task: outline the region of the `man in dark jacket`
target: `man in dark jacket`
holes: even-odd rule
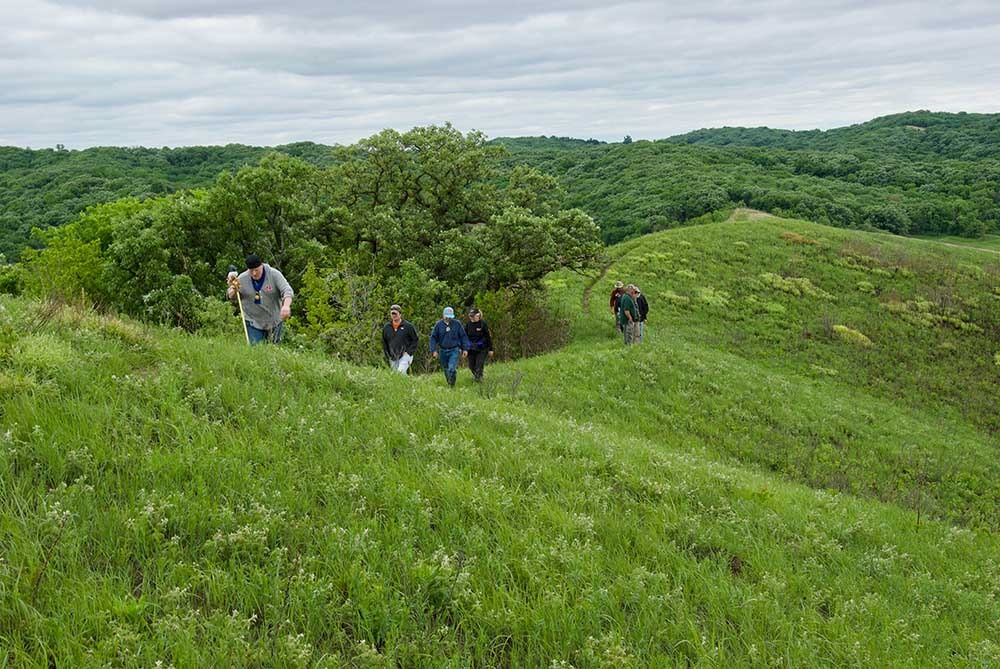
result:
[[[624,292],[624,284],[620,281],[616,281],[609,301],[609,305],[614,318],[616,327],[621,331],[621,326],[619,322],[619,306],[621,298]]]
[[[639,318],[638,325],[637,342],[642,343],[644,332],[644,327],[647,317],[649,309],[648,303],[643,293],[636,286],[636,305],[638,310]]]
[[[487,357],[492,358],[494,354],[492,339],[488,326],[482,319],[481,310],[474,308],[469,311],[469,320],[465,327],[470,344],[468,355],[468,364],[476,382],[482,382],[483,372]]]
[[[392,368],[402,374],[406,374],[418,347],[419,339],[416,330],[412,324],[401,318],[401,307],[395,304],[390,307],[390,320],[382,329],[382,342],[384,355]]]
[[[444,307],[442,319],[438,320],[433,329],[430,337],[429,346],[433,357],[439,360],[449,386],[455,386],[459,356],[467,357],[470,344],[469,340],[461,322],[454,320],[454,311],[452,307]]]

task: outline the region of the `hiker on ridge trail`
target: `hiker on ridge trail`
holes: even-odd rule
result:
[[[638,311],[638,324],[637,343],[641,343],[643,340],[645,325],[649,309],[649,306],[645,296],[637,286],[636,288],[636,304]]]
[[[610,297],[610,308],[614,318],[616,327],[621,331],[621,327],[619,323],[619,305],[621,297],[624,292],[624,284],[620,281],[616,281]]]
[[[445,307],[443,311],[443,318],[437,321],[431,333],[429,343],[432,356],[439,360],[449,386],[455,386],[459,357],[466,358],[471,344],[461,323],[454,319],[454,311],[452,307]]]
[[[634,343],[638,325],[638,311],[635,300],[636,290],[635,285],[629,284],[626,288],[620,300],[618,322],[623,335],[624,343],[627,346]]]
[[[238,275],[234,270],[227,275],[228,288],[226,295],[230,301],[236,300],[238,292],[244,313],[247,338],[251,346],[266,341],[277,344],[281,341],[284,320],[290,317],[290,308],[294,293],[288,282],[280,271],[262,262],[256,254],[249,254],[246,259],[247,270]]]
[[[401,307],[394,303],[390,308],[390,321],[384,325],[382,332],[382,340],[383,352],[392,369],[402,374],[406,375],[411,364],[419,343],[418,333],[412,324],[401,317]]]
[[[492,338],[488,326],[482,319],[481,311],[475,307],[468,312],[469,319],[465,327],[470,344],[468,355],[468,365],[476,382],[481,382],[483,377],[483,371],[487,358],[492,358],[494,354]]]

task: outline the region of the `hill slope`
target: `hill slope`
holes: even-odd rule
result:
[[[895,313],[878,331],[858,320],[876,345],[863,356],[846,341],[801,336],[801,322],[816,318],[818,298],[780,290],[759,275],[799,267],[798,277],[835,296],[837,313],[853,317],[862,304],[841,285],[863,269],[835,263],[819,276],[809,273],[847,246],[899,262],[926,257],[907,244],[788,221],[756,220],[666,232],[614,249],[617,260],[580,310],[582,292],[593,279],[555,275],[549,285],[567,307],[575,306],[574,344],[556,354],[487,369],[487,384],[473,387],[464,373],[452,392],[437,374],[401,380],[388,372],[360,369],[304,353],[183,335],[69,310],[8,301],[0,326],[0,500],[4,558],[0,565],[0,647],[8,664],[284,666],[606,666],[743,665],[988,666],[1000,660],[996,443],[985,397],[968,410],[909,385],[883,384],[865,373],[911,354],[889,338],[918,325]],[[612,335],[600,297],[614,276],[640,281],[654,304],[649,339],[626,353]],[[965,263],[982,271],[979,286],[995,286],[997,268],[971,252],[946,249],[926,255],[953,274]],[[933,266],[910,268],[913,291],[927,289]],[[936,323],[927,336],[946,343],[952,334]],[[954,330],[964,345],[985,333]],[[955,365],[941,372],[965,380],[968,369]],[[966,323],[985,324],[989,312],[967,314]],[[956,299],[970,286],[955,274]],[[786,231],[820,243],[780,236]]]
[[[964,160],[995,159],[1000,158],[1000,114],[935,113],[927,111],[917,111],[883,116],[864,123],[829,130],[794,131],[766,128],[721,128],[700,130],[672,137],[668,141],[680,143],[720,146],[749,146],[818,151],[863,152],[871,155],[880,154],[909,159],[923,159],[938,157]]]

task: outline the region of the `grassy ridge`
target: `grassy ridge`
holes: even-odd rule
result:
[[[623,247],[613,272],[642,284],[655,306],[649,340],[627,357],[608,333],[601,281],[577,319],[574,345],[553,355],[487,369],[487,385],[474,388],[464,372],[454,392],[436,375],[406,379],[297,352],[175,334],[91,314],[8,301],[0,320],[0,656],[8,665],[135,666],[476,666],[989,666],[999,661],[1000,544],[987,503],[996,473],[988,421],[920,391],[905,402],[861,371],[895,355],[869,326],[875,346],[863,360],[838,340],[808,339],[807,344],[836,349],[824,362],[838,375],[810,372],[811,354],[759,340],[775,326],[763,316],[743,319],[742,346],[730,348],[724,326],[749,298],[706,271],[732,232],[763,258],[788,241],[774,235],[791,229],[804,236],[827,230],[790,222],[756,221],[672,232]],[[894,446],[917,434],[922,448],[973,482],[966,500],[953,480],[890,478]],[[726,307],[695,301],[671,262],[648,265],[644,254],[689,251],[700,243],[701,284],[730,295]],[[826,477],[841,469],[867,475],[878,489],[839,495]],[[557,275],[551,289],[567,304],[578,304],[587,280]],[[809,460],[797,455],[811,431],[819,443],[845,430],[847,449],[815,447]],[[783,316],[795,333],[798,315],[787,305]],[[692,300],[672,302],[659,294],[668,290]],[[958,519],[966,528],[927,517]]]

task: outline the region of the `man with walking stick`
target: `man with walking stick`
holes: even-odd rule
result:
[[[246,259],[247,270],[238,276],[234,269],[228,275],[227,298],[231,301],[235,299],[239,301],[247,339],[251,346],[265,341],[280,343],[284,320],[290,316],[290,307],[294,294],[292,288],[280,271],[262,262],[256,254],[250,254]]]

